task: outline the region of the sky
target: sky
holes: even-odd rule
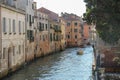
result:
[[[73,13],[79,16],[82,16],[84,12],[85,14],[86,10],[85,4],[83,0],[33,0],[37,2],[37,8],[44,7],[60,15],[61,13],[62,12]]]

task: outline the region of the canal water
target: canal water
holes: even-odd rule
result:
[[[42,58],[39,59],[27,66],[26,66],[22,69],[16,72],[12,75],[8,77],[5,79],[3,80],[91,80],[92,72],[92,66],[93,52],[93,48],[91,47],[87,47],[85,48],[70,48],[65,50],[65,51],[58,53],[56,53],[52,55]],[[76,52],[81,49],[85,52],[84,53],[83,55],[77,55]]]

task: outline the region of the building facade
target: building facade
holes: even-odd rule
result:
[[[36,41],[36,49],[37,51],[36,56],[38,57],[46,55],[49,53],[49,36],[48,32],[49,28],[48,23],[48,15],[44,13],[42,13],[42,12],[38,10],[37,13],[37,28]]]
[[[34,2],[34,57],[36,57],[37,51],[37,45],[36,47],[37,41],[37,37],[36,39],[37,35],[37,29],[38,31],[37,21],[37,4],[38,3]]]
[[[47,14],[48,16],[48,18],[49,22],[48,20],[49,28],[49,48],[50,46],[49,50],[50,48],[50,53],[53,52],[55,52],[60,51],[61,45],[61,27],[59,22],[59,18],[58,14],[55,13],[47,9],[42,7],[43,8],[37,9],[39,10],[43,13]]]
[[[33,5],[34,5],[34,4],[33,0],[28,0],[26,4],[26,33],[27,31],[26,38],[26,61],[29,62],[29,61],[34,59],[34,54],[35,56],[34,52],[35,48],[34,47],[34,34],[35,36],[34,27],[35,29],[34,22],[34,11],[35,9]]]
[[[67,47],[66,44],[66,36],[65,32],[66,30],[65,29],[66,25],[66,21],[60,17],[59,19],[60,19],[61,32],[61,49],[63,50]]]
[[[6,5],[20,9],[25,11],[26,10],[26,6],[29,2],[31,0],[0,0],[0,3],[6,4]]]
[[[88,43],[90,42],[90,25],[88,25],[85,21],[83,24],[83,43],[87,44]]]
[[[26,55],[25,54],[26,58],[26,62],[27,62],[33,59],[34,57],[34,38],[35,32],[34,31],[35,25],[34,27],[35,22],[34,24],[34,18],[35,14],[34,13],[36,9],[36,6],[33,0],[0,0],[0,2],[9,6],[14,7],[17,9],[24,10],[26,14],[25,15],[25,27],[26,25],[25,30],[26,32],[25,39],[26,37],[25,41],[26,39],[25,43],[25,47]]]
[[[49,34],[49,45],[50,53],[55,52],[55,48],[54,35],[55,37],[54,24],[55,24],[54,21],[53,22],[50,18],[49,21],[49,27],[50,25]]]
[[[29,62],[35,58],[36,58],[60,51],[65,49],[65,47],[76,47],[81,45],[82,36],[82,31],[81,26],[82,22],[80,17],[75,15],[76,14],[63,14],[62,17],[59,18],[58,14],[55,13],[47,9],[43,8],[43,7],[37,10],[36,7],[36,2],[33,2],[33,0],[0,0],[0,78],[9,73],[7,72],[12,72],[19,68],[21,65],[27,62]]]
[[[0,10],[1,22],[0,27],[1,25],[2,42],[1,53],[2,53],[0,61],[1,61],[0,77],[1,76],[5,75],[9,72],[8,71],[10,72],[15,70],[22,65],[25,61],[25,12],[21,10],[14,8],[16,7],[11,7],[5,4],[0,4]]]
[[[54,25],[54,36],[53,34],[55,45],[55,52],[60,51],[62,47],[61,44],[61,24],[59,22],[55,22]],[[52,48],[52,47],[51,46],[51,48]]]
[[[82,25],[82,19],[78,16],[74,14],[62,13],[62,17],[65,21],[66,19],[65,35],[66,33],[66,45],[70,47],[76,47],[81,45],[82,43],[82,31],[81,26],[82,28],[81,23]]]

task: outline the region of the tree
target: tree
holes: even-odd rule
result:
[[[96,23],[96,28],[98,32],[100,37],[107,43],[114,44],[118,43],[117,42],[120,38],[120,5],[119,7],[120,3],[120,0],[84,0],[86,3],[86,7],[87,7],[85,15],[84,13],[84,18],[89,24],[94,23]]]

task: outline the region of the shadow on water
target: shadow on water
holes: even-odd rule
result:
[[[82,48],[73,48],[67,49],[64,51],[59,53],[55,53],[54,55],[47,56],[43,58],[41,58],[32,63],[28,66],[26,66],[21,70],[17,72],[13,75],[3,80],[89,80],[90,75],[91,77],[92,71],[92,55],[93,51],[92,47],[87,47],[82,50],[84,50],[84,54],[82,55],[77,55],[76,52],[80,49]]]

